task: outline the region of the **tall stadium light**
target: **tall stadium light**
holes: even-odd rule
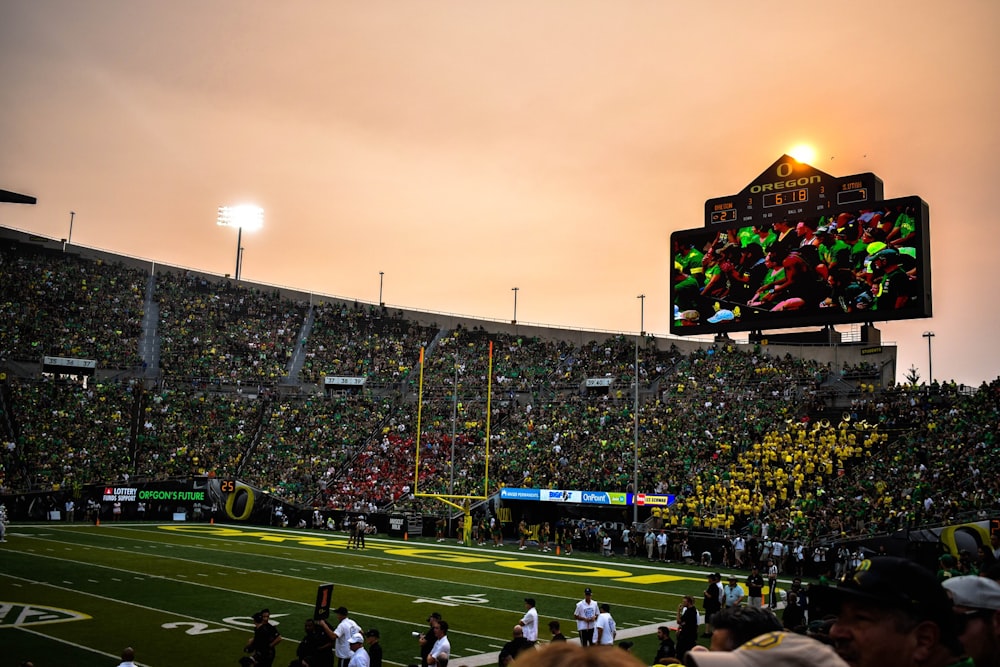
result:
[[[633,524],[638,523],[638,506],[636,502],[638,493],[639,449],[639,341],[644,335],[644,293],[637,296],[640,301],[640,334],[636,337],[635,348],[634,387],[634,460],[633,483]]]
[[[512,324],[517,324],[517,294],[519,290],[519,287],[513,287],[512,290],[514,294],[513,315]]]
[[[932,354],[931,345],[932,339],[935,335],[935,333],[931,331],[926,331],[921,336],[927,338],[928,346],[929,382],[927,383],[932,384],[933,382]]]
[[[218,208],[217,225],[238,228],[238,234],[234,277],[237,282],[241,278],[242,242],[242,232],[244,228],[250,231],[259,230],[263,225],[263,219],[264,213],[261,207],[250,204],[234,206],[223,206]]]
[[[71,245],[73,226],[74,219],[75,215],[75,211],[70,211],[70,218],[69,231],[66,246]]]
[[[383,293],[383,284],[384,272],[379,270],[380,281],[379,292],[379,306],[384,308]]]

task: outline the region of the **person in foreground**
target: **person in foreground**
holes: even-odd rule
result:
[[[837,618],[830,627],[829,638],[840,657],[852,667],[972,667],[972,660],[965,657],[959,640],[958,623],[950,598],[933,573],[909,560],[887,556],[864,561],[855,569],[846,573],[836,587],[824,586],[813,587],[810,592],[814,607],[820,615],[832,614]]]
[[[759,636],[743,644],[733,651],[692,651],[687,654],[684,664],[690,667],[846,667],[846,663],[841,659],[831,647],[806,636],[784,631],[774,631]]]
[[[1000,667],[1000,583],[983,576],[968,575],[948,578],[942,584],[952,599],[959,626],[959,638],[964,648],[977,667]]]

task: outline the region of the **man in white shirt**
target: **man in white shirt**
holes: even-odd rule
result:
[[[441,620],[434,628],[436,640],[427,659],[428,665],[437,665],[442,666],[446,664],[451,653],[450,642],[447,637],[448,625],[446,621]]]
[[[657,534],[656,539],[658,554],[658,558],[660,562],[666,562],[667,558],[667,550],[668,538],[665,530],[661,529],[661,531]]]
[[[610,606],[606,603],[602,603],[600,607],[601,612],[598,616],[597,620],[595,624],[596,634],[595,643],[598,645],[613,645],[616,632],[616,625],[614,620],[610,613]]]
[[[538,635],[538,613],[535,607],[536,603],[535,598],[524,598],[526,611],[519,623],[523,630],[523,638],[533,644],[537,641]]]
[[[733,543],[735,565],[738,569],[744,567],[744,559],[746,548],[746,541],[742,535],[738,535],[734,538]]]
[[[596,619],[599,613],[598,605],[592,598],[592,592],[589,587],[584,590],[585,598],[577,603],[574,613],[574,618],[576,619],[578,632],[580,636],[580,642],[581,646],[587,646],[592,644]]]

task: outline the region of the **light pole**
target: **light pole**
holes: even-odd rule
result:
[[[512,290],[514,294],[513,317],[512,324],[517,324],[517,294],[519,290],[519,287],[513,287]]]
[[[235,206],[223,206],[218,208],[217,225],[238,228],[238,235],[236,255],[236,262],[234,276],[235,280],[239,281],[241,277],[242,244],[242,232],[244,228],[253,231],[260,229],[263,225],[263,209],[255,205],[246,204]]]
[[[67,240],[67,245],[71,245],[73,226],[74,219],[75,215],[75,211],[70,211],[70,219],[69,232]]]
[[[383,294],[383,282],[384,272],[379,270],[380,281],[379,292],[379,303],[380,307],[384,307]]]
[[[633,482],[633,523],[638,523],[638,506],[636,502],[638,493],[639,449],[639,341],[644,335],[644,293],[637,296],[640,301],[640,334],[636,337],[635,348],[634,381],[634,459]]]
[[[927,338],[928,348],[929,379],[929,384],[933,384],[933,378],[932,355],[931,345],[932,339],[935,335],[933,331],[923,332],[922,337]]]

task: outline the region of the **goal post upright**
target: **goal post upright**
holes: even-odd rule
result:
[[[420,366],[418,388],[417,432],[415,439],[415,461],[413,494],[415,498],[430,498],[435,499],[463,512],[463,543],[467,546],[471,546],[472,523],[471,506],[472,501],[488,500],[489,476],[489,451],[491,416],[493,349],[493,341],[489,341],[485,441],[485,476],[482,495],[425,493],[419,491],[419,469],[422,426],[423,388],[425,356],[425,348],[421,347],[419,359]],[[459,391],[456,384],[454,391]],[[450,465],[455,466],[454,459]]]

